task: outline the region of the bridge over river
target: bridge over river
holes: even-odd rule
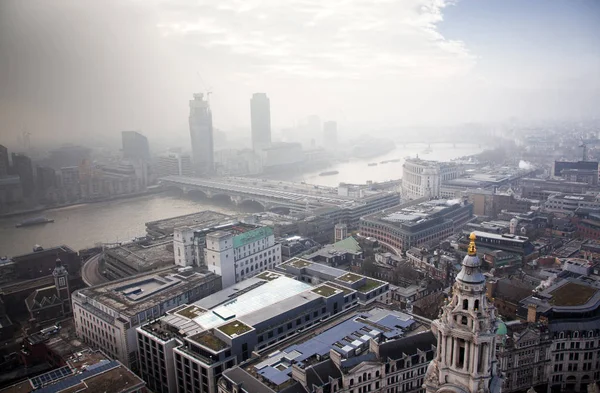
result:
[[[199,178],[180,176],[170,176],[159,179],[160,184],[166,187],[175,187],[181,189],[186,193],[198,192],[209,198],[227,197],[238,206],[245,203],[258,203],[266,210],[277,208],[286,208],[292,211],[304,211],[327,206],[348,207],[361,198],[338,195],[337,188],[273,180],[236,177],[212,178]]]

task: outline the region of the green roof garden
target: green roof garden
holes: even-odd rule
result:
[[[228,344],[223,341],[217,337],[213,334],[208,332],[202,332],[190,337],[190,340],[202,345],[214,351],[220,351],[228,347]]]
[[[338,277],[337,280],[343,281],[349,283],[353,283],[357,281],[358,281],[364,277],[360,275],[352,273],[347,273],[342,276]]]
[[[378,287],[385,285],[385,283],[381,281],[375,280],[367,277],[366,284],[356,290],[363,293],[367,293]]]
[[[312,262],[296,258],[291,261],[287,263],[287,265],[298,268],[303,268],[312,265]]]
[[[175,312],[175,314],[191,319],[193,319],[204,313],[205,311],[207,311],[200,307],[193,305],[191,305]]]
[[[552,305],[561,307],[576,306],[580,306],[585,304],[599,291],[596,289],[585,285],[569,282],[550,292],[553,298],[549,301]]]
[[[332,296],[334,294],[338,291],[336,288],[331,287],[327,285],[322,285],[313,289],[312,288],[312,292],[323,296],[327,298],[328,297]]]
[[[256,276],[257,278],[262,279],[267,281],[271,281],[280,277],[281,277],[281,274],[273,272],[267,271],[264,272]]]
[[[251,327],[238,320],[234,320],[230,322],[217,328],[217,329],[231,337],[243,334],[251,330]]]

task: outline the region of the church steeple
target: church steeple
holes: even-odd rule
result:
[[[57,257],[56,261],[56,265],[52,273],[54,278],[54,282],[58,297],[62,300],[66,311],[70,310],[70,294],[68,278],[68,271],[62,264],[61,258]]]
[[[471,233],[467,256],[463,259],[461,271],[458,273],[449,302],[443,306],[441,316],[432,323],[432,331],[437,337],[437,357],[429,364],[424,385],[427,393],[449,392],[458,393],[500,393],[501,380],[496,373],[497,364],[495,346],[496,336],[495,332],[496,316],[495,307],[486,300],[485,276],[481,273],[481,264],[477,254],[474,233]]]

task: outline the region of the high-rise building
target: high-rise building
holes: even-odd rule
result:
[[[122,144],[123,158],[131,160],[142,160],[149,161],[150,155],[148,140],[145,136],[140,133],[136,131],[122,131]]]
[[[196,175],[208,175],[213,173],[214,169],[214,151],[213,132],[212,115],[208,101],[204,99],[203,93],[196,93],[193,100],[189,101],[190,110],[189,121],[192,149],[194,164],[194,168]]]
[[[38,193],[43,194],[48,190],[52,188],[56,187],[56,172],[53,168],[46,166],[38,166],[36,170],[37,178],[37,185]]]
[[[8,176],[9,172],[9,160],[8,151],[6,147],[2,145],[0,145],[0,177]]]
[[[12,153],[12,168],[13,174],[18,175],[20,179],[24,196],[27,197],[32,195],[35,189],[34,175],[33,166],[31,159],[27,156],[23,154],[16,153]]]
[[[323,125],[323,136],[324,146],[330,148],[334,148],[337,143],[337,123],[334,121],[326,121]]]
[[[156,164],[156,174],[159,178],[173,175],[180,176],[192,176],[192,166],[191,157],[186,154],[177,153],[173,152],[169,152],[158,157]]]
[[[437,353],[427,369],[423,386],[427,393],[451,392],[474,393],[478,392],[499,393],[502,387],[502,379],[497,370],[498,362],[496,353],[497,329],[498,322],[494,305],[488,302],[486,295],[486,280],[481,270],[481,264],[476,252],[475,234],[471,234],[468,252],[462,263],[462,270],[458,273],[449,302],[443,306],[440,317],[432,322],[431,329],[437,340]]]
[[[250,102],[251,104],[251,119],[252,145],[254,150],[259,150],[264,147],[268,147],[271,143],[271,131],[270,108],[270,101],[266,94],[267,93],[254,93]]]

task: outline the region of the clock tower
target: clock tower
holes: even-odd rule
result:
[[[488,303],[486,296],[485,277],[481,271],[481,264],[476,252],[475,234],[471,233],[467,256],[463,259],[462,268],[456,278],[449,301],[442,307],[439,317],[432,323],[431,330],[437,337],[437,354],[428,367],[423,387],[427,393],[501,393],[502,380],[497,373],[496,342],[496,310],[493,304]]]

